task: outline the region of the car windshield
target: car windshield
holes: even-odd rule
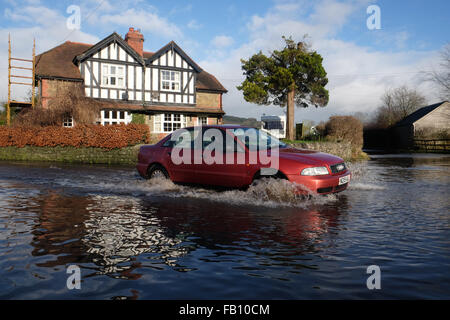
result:
[[[255,128],[237,128],[232,130],[233,134],[242,142],[244,143],[249,150],[261,150],[277,148],[285,148],[288,146],[276,138],[265,132]]]

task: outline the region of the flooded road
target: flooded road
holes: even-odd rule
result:
[[[175,185],[166,181],[149,182],[139,178],[134,168],[52,164],[0,163],[0,299],[19,299],[238,299],[369,298],[450,298],[450,155],[374,155],[370,161],[351,165],[353,179],[348,190],[336,196],[316,197],[306,200],[295,196],[290,185],[282,181],[264,181],[246,191],[218,191]],[[81,269],[81,290],[69,290],[66,286],[68,265],[78,265]],[[377,264],[381,270],[381,290],[368,290],[366,268]]]

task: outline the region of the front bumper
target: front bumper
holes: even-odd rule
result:
[[[339,178],[349,175],[351,181],[351,173],[348,169],[337,174],[330,175],[316,176],[303,176],[299,174],[297,175],[287,175],[287,177],[290,181],[299,185],[299,193],[311,192],[318,194],[324,194],[337,193],[343,191],[348,187],[348,183],[343,184],[339,186]]]

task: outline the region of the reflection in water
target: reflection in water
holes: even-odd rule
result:
[[[450,281],[447,273],[450,262],[448,186],[450,182],[449,157],[426,159],[418,157],[379,156],[372,161],[351,165],[352,182],[348,190],[338,196],[306,199],[295,197],[284,182],[263,181],[245,191],[218,191],[174,185],[170,183],[150,183],[137,177],[133,168],[86,166],[65,166],[0,164],[0,294],[0,298],[95,298],[106,299],[169,298],[257,299],[262,298],[445,298],[449,296]],[[384,273],[383,291],[376,293],[367,290],[365,267],[374,264],[380,265]],[[82,269],[82,290],[75,292],[66,289],[66,266],[77,263]]]
[[[373,155],[371,159],[376,161],[387,169],[386,172],[380,173],[389,181],[398,181],[398,178],[402,178],[402,182],[414,182],[422,180],[434,180],[446,183],[448,182],[448,175],[446,174],[442,175],[441,172],[448,172],[450,169],[450,155],[426,154],[416,154],[412,155],[404,154],[396,154],[392,155]],[[389,177],[389,174],[394,176]]]
[[[82,227],[83,222],[87,219],[89,213],[87,209],[90,199],[83,196],[64,196],[54,192],[50,192],[39,196],[30,200],[39,205],[36,222],[31,233],[33,234],[33,239],[31,243],[34,248],[31,253],[34,256],[47,256],[49,260],[37,263],[37,266],[44,267],[52,267],[75,262],[83,262],[87,260],[82,255],[84,248],[80,240],[85,231]]]
[[[342,197],[339,206],[331,205],[326,206],[320,205],[313,205],[309,208],[298,208],[292,209],[280,208],[276,210],[237,206],[229,207],[225,206],[217,207],[208,202],[202,203],[196,203],[194,208],[186,211],[186,204],[182,202],[172,202],[160,201],[155,216],[159,218],[163,226],[175,233],[189,234],[198,245],[209,249],[215,249],[219,246],[230,245],[238,245],[246,244],[256,250],[265,248],[269,242],[296,247],[294,254],[302,254],[304,250],[309,250],[316,240],[326,233],[329,228],[337,228],[340,209],[347,207],[346,197]],[[155,205],[151,202],[143,201],[143,207],[148,209]]]
[[[85,264],[84,268],[94,271],[87,276],[107,275],[114,278],[138,279],[143,275],[135,269],[148,268],[163,270],[162,263],[178,271],[191,271],[197,268],[177,264],[177,260],[199,247],[214,249],[227,245],[237,245],[240,251],[246,245],[249,253],[265,248],[270,243],[276,242],[294,248],[289,255],[297,255],[315,250],[314,245],[329,228],[337,229],[338,223],[338,208],[334,206],[323,208],[299,209],[280,215],[270,210],[262,213],[250,212],[247,207],[224,207],[219,210],[211,210],[211,203],[197,204],[190,209],[185,201],[159,201],[158,206],[147,199],[137,199],[129,197],[105,196],[67,196],[51,192],[38,198],[39,208],[38,223],[33,227],[32,256],[46,256],[46,261],[37,263],[38,267],[52,267],[74,263]],[[267,252],[268,259],[276,258],[273,252]],[[346,200],[343,196],[340,206],[346,206]]]
[[[180,233],[173,237],[168,236],[161,226],[159,219],[151,214],[156,210],[151,208],[142,215],[137,203],[131,199],[119,200],[114,197],[103,197],[97,196],[93,198],[95,205],[88,208],[91,213],[83,225],[86,231],[83,236],[82,241],[95,264],[100,267],[95,274],[119,275],[123,277],[135,279],[140,277],[139,273],[132,276],[128,270],[143,267],[141,263],[134,262],[136,256],[145,254],[153,260],[162,261],[169,266],[176,267],[176,259],[188,253],[188,248],[181,246],[184,236]]]
[[[183,238],[181,234],[174,237],[167,236],[156,218],[149,211],[142,215],[135,199],[119,199],[115,197],[93,196],[89,197],[67,196],[50,193],[40,198],[38,202],[41,206],[37,224],[33,227],[32,256],[46,256],[56,259],[38,263],[39,267],[51,267],[68,264],[93,262],[95,273],[89,276],[103,274],[118,278],[137,279],[142,275],[131,273],[135,269],[141,267],[141,263],[135,261],[136,256],[146,253],[152,253],[151,259],[176,267],[176,258],[184,255],[188,252],[188,248],[180,246]]]

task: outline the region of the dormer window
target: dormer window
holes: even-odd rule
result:
[[[180,72],[176,71],[161,70],[161,88],[162,90],[173,91],[180,91]]]
[[[103,64],[102,85],[104,86],[118,88],[124,88],[124,66],[113,65],[107,64]]]

